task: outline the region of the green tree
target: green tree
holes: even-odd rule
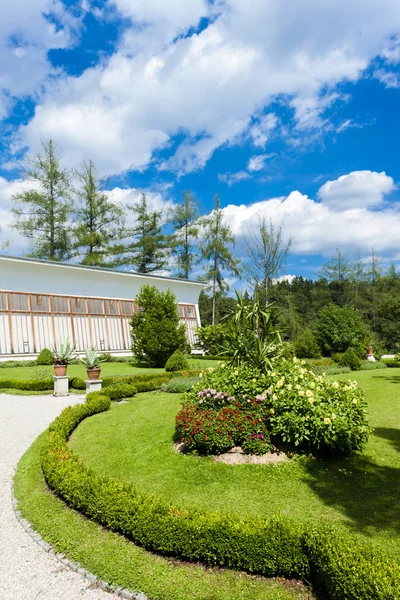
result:
[[[321,355],[321,351],[317,342],[314,334],[311,329],[307,328],[297,340],[294,345],[294,351],[297,358],[319,358]]]
[[[179,272],[178,276],[188,280],[191,271],[196,260],[196,248],[194,243],[199,234],[199,225],[197,221],[199,217],[199,210],[198,203],[191,192],[184,190],[182,201],[173,209],[170,221],[174,229],[174,233],[172,251],[176,257],[177,265]]]
[[[179,320],[177,303],[175,295],[169,290],[160,292],[155,286],[144,285],[135,299],[140,307],[140,311],[134,314],[131,320],[132,351],[136,358],[152,367],[163,367],[170,356],[177,350],[185,350],[187,343],[185,327]]]
[[[258,227],[256,231],[248,231],[244,237],[245,245],[247,249],[247,255],[244,266],[244,275],[247,281],[254,290],[258,288],[264,297],[266,307],[269,301],[269,287],[272,279],[276,277],[281,273],[287,258],[293,240],[290,237],[285,243],[284,238],[283,224],[274,225],[271,220],[267,222],[266,217],[259,218]]]
[[[376,319],[375,330],[377,333],[383,346],[390,352],[398,352],[400,349],[400,299],[398,295],[396,296],[387,295],[376,307]]]
[[[333,297],[338,304],[342,305],[346,303],[346,292],[348,289],[348,284],[354,280],[354,266],[348,257],[342,254],[339,249],[336,249],[336,255],[323,265],[321,272],[321,276],[327,280],[331,285]]]
[[[332,303],[320,310],[318,316],[316,324],[316,339],[325,356],[337,352],[345,352],[347,348],[356,346],[362,338],[366,336],[366,327],[359,312],[352,307],[347,306],[341,307]]]
[[[29,256],[37,258],[58,261],[62,261],[70,258],[72,243],[68,221],[72,211],[71,188],[71,176],[69,170],[60,167],[60,158],[52,139],[48,141],[42,141],[43,153],[39,153],[29,160],[30,168],[24,173],[24,177],[27,182],[31,182],[33,186],[13,196],[12,199],[15,205],[13,209],[14,217],[13,227],[23,236],[29,239],[31,243],[31,249]]]
[[[216,307],[216,296],[218,291],[222,293],[229,288],[224,278],[223,272],[232,273],[235,275],[239,274],[238,264],[229,248],[234,244],[234,237],[229,226],[225,224],[219,198],[216,194],[214,198],[214,208],[210,215],[202,218],[201,223],[203,229],[202,234],[203,241],[200,245],[200,260],[206,264],[206,278],[210,281],[210,285],[212,298],[212,325],[215,325]]]
[[[233,297],[224,295],[222,293],[217,291],[215,299],[215,325],[223,321],[226,316],[232,312],[236,306],[236,302]],[[203,289],[199,296],[199,306],[200,318],[202,326],[207,326],[212,324],[213,302],[213,298],[209,296]]]
[[[81,170],[75,173],[81,186],[75,190],[80,202],[76,209],[75,218],[77,224],[74,232],[75,238],[74,248],[78,253],[82,264],[93,266],[111,266],[110,255],[116,252],[115,246],[123,236],[124,212],[118,205],[111,201],[98,177],[96,167],[92,161],[83,161]]]
[[[162,230],[162,212],[149,210],[145,194],[143,192],[139,201],[128,207],[128,210],[132,212],[135,218],[135,224],[131,229],[127,231],[127,236],[133,239],[131,242],[117,249],[120,256],[117,262],[118,265],[133,265],[138,273],[149,273],[164,268],[170,260],[170,237],[165,235]]]

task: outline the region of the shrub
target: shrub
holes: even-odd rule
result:
[[[217,355],[225,349],[228,332],[228,326],[225,324],[218,324],[214,326],[210,325],[196,329],[197,342],[196,346],[208,355]]]
[[[294,350],[296,357],[301,359],[306,358],[319,358],[321,355],[321,351],[319,346],[311,329],[306,329],[299,338],[294,344]]]
[[[198,382],[198,378],[174,378],[167,383],[163,383],[161,386],[162,391],[170,393],[182,393],[187,392]]]
[[[361,370],[372,370],[386,368],[387,366],[386,362],[380,361],[373,362],[367,361],[363,361],[361,365]]]
[[[86,389],[86,385],[85,381],[81,378],[77,377],[73,377],[69,379],[69,387],[75,389],[80,390],[84,390]]]
[[[189,370],[190,366],[187,360],[183,354],[180,350],[176,350],[168,359],[165,365],[165,371],[169,372],[185,370]]]
[[[196,423],[211,422],[210,411],[214,411],[217,422],[222,409],[227,407],[242,414],[248,414],[269,431],[272,441],[279,443],[288,443],[300,450],[317,454],[351,453],[361,449],[368,438],[369,428],[366,413],[366,402],[356,382],[336,382],[305,369],[298,360],[282,362],[279,370],[262,372],[254,368],[244,366],[236,369],[225,366],[207,372],[198,384],[185,396],[185,404],[176,417],[176,434],[189,448],[205,451],[204,443],[200,441],[201,447],[197,448],[199,436]],[[240,419],[239,415],[224,412],[224,417],[234,423]],[[235,434],[230,431],[228,435],[232,436],[231,447],[236,444]]]
[[[51,350],[47,348],[44,348],[39,354],[36,360],[37,365],[53,365],[53,354]]]
[[[358,356],[357,355],[353,348],[348,348],[344,354],[341,360],[341,366],[346,366],[355,371],[355,370],[359,370],[362,362]]]
[[[107,387],[103,390],[103,394],[109,397],[113,401],[119,401],[125,398],[133,397],[138,391],[136,386],[132,384],[124,383],[119,383],[119,384],[112,386]]]
[[[392,368],[400,368],[400,361],[399,361],[395,359],[383,359],[382,363],[383,362],[385,363],[387,367]]]
[[[306,363],[307,368],[316,367],[330,367],[335,366],[335,360],[332,358],[323,357],[323,358],[305,360],[305,365]]]
[[[333,375],[349,373],[352,371],[349,367],[335,366],[330,367],[318,366],[314,366],[310,365],[309,370],[311,371],[317,375]]]
[[[341,307],[334,304],[330,304],[319,311],[316,324],[316,335],[317,341],[324,355],[329,355],[335,352],[345,352],[347,348],[355,346],[361,339],[365,337],[366,329],[360,314],[356,309],[347,306]]]
[[[0,389],[17,389],[27,391],[45,391],[52,390],[54,386],[54,382],[52,378],[50,379],[28,380],[8,379],[4,379],[0,380]]]
[[[149,550],[182,559],[241,570],[265,576],[294,577],[313,582],[326,600],[386,600],[400,598],[400,565],[366,542],[362,542],[324,525],[312,528],[292,522],[289,518],[281,516],[260,520],[205,513],[196,509],[177,509],[153,495],[149,497],[133,487],[105,477],[101,477],[84,465],[68,446],[67,439],[80,422],[89,416],[109,409],[110,399],[98,392],[88,395],[86,403],[65,409],[50,426],[42,449],[41,466],[48,485],[70,506],[98,523],[126,536]]]
[[[170,290],[160,291],[154,286],[144,285],[135,299],[142,309],[134,314],[131,320],[132,350],[137,359],[142,362],[154,367],[164,367],[167,360],[176,350],[185,350],[187,343],[185,327],[179,320],[177,303],[175,296]]]

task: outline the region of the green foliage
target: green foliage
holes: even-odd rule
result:
[[[181,350],[176,350],[168,359],[165,365],[165,371],[169,372],[185,370],[188,370],[190,366],[187,360]]]
[[[369,432],[365,398],[355,382],[336,382],[307,370],[299,361],[284,361],[273,371],[261,371],[253,367],[245,366],[235,369],[225,366],[206,372],[199,383],[186,396],[186,402],[177,417],[177,437],[193,449],[204,451],[204,444],[198,449],[196,445],[199,435],[197,421],[211,422],[213,411],[218,422],[222,411],[224,420],[238,421],[248,414],[250,424],[257,423],[268,430],[272,440],[277,443],[287,443],[300,451],[318,454],[350,454],[361,449],[367,440]],[[238,442],[230,430],[227,436],[231,435],[231,448]],[[242,423],[238,427],[246,428]]]
[[[213,311],[214,309],[215,324],[223,323],[225,319],[236,307],[236,302],[234,298],[217,291],[214,298],[207,295],[207,294],[203,289],[199,296],[199,309],[202,326],[207,326],[212,324]]]
[[[317,342],[314,334],[311,329],[307,328],[297,340],[294,344],[294,350],[296,357],[301,359],[308,358],[319,358],[321,355],[321,351]]]
[[[350,347],[345,352],[342,357],[341,362],[340,361],[341,366],[345,366],[349,367],[352,371],[359,370],[361,366],[362,361],[361,360],[357,355],[354,349]]]
[[[13,209],[14,217],[13,227],[23,236],[29,239],[32,245],[31,257],[56,261],[63,261],[70,258],[72,244],[68,222],[72,210],[70,176],[69,170],[61,168],[58,154],[52,139],[42,142],[43,148],[43,154],[38,154],[30,159],[31,168],[25,172],[25,181],[36,184],[11,197],[15,206]]]
[[[225,349],[229,332],[229,327],[225,322],[224,324],[210,325],[198,328],[196,331],[197,342],[196,346],[208,355],[218,355]]]
[[[333,375],[350,373],[351,371],[350,367],[338,366],[316,366],[310,365],[309,370],[318,375]]]
[[[400,368],[400,361],[395,358],[396,359],[383,359],[383,361],[386,365],[387,367],[392,368]]]
[[[79,357],[80,361],[84,364],[87,370],[91,370],[100,368],[101,359],[96,348],[85,348],[85,354],[83,357]]]
[[[174,234],[172,242],[172,252],[176,258],[177,264],[179,271],[178,276],[189,280],[189,276],[197,257],[195,242],[198,238],[199,230],[198,220],[199,214],[199,206],[192,193],[188,191],[182,192],[183,198],[181,202],[175,205],[171,215],[170,221],[174,230]]]
[[[394,295],[388,295],[384,297],[377,307],[376,312],[375,329],[384,347],[388,349],[391,352],[398,351],[400,347],[400,300],[398,294]]]
[[[316,324],[316,338],[324,354],[328,355],[337,352],[345,352],[349,347],[357,344],[365,335],[365,328],[360,313],[352,307],[346,306],[342,307],[332,304],[320,309]]]
[[[198,377],[194,378],[174,378],[167,383],[163,383],[161,386],[161,390],[168,393],[172,393],[181,394],[187,392],[192,389],[192,388],[198,381]]]
[[[86,389],[86,385],[85,380],[79,377],[73,377],[69,379],[69,387],[75,389],[80,390],[84,390]]]
[[[36,360],[36,364],[39,365],[53,365],[53,354],[51,350],[47,348],[44,348],[39,354]]]
[[[70,364],[75,357],[75,350],[76,346],[72,343],[70,339],[66,338],[66,339],[53,349],[53,365],[66,365]]]
[[[102,393],[108,397],[113,401],[119,401],[123,399],[132,397],[136,394],[138,390],[134,384],[123,383],[119,383],[119,384],[108,386],[102,390]]]
[[[383,361],[380,361],[372,362],[365,360],[367,361],[362,361],[360,368],[362,370],[373,370],[387,368],[387,364]]]
[[[284,349],[280,335],[273,325],[271,305],[266,308],[261,301],[259,293],[255,292],[252,301],[241,294],[237,293],[237,306],[227,330],[224,354],[230,357],[228,363],[238,365],[247,364],[262,370],[267,367],[271,367],[274,362],[283,355]]]
[[[154,286],[144,285],[140,290],[136,298],[141,310],[135,313],[131,320],[132,351],[138,360],[153,367],[164,367],[167,360],[176,350],[184,350],[187,343],[186,339],[185,326],[179,322],[176,297],[170,290],[160,291]]]
[[[371,549],[369,544],[356,541],[353,537],[336,534],[330,527],[322,526],[312,529],[308,526],[297,525],[286,517],[257,520],[245,518],[238,521],[236,517],[207,513],[194,509],[178,509],[153,496],[149,497],[133,487],[105,477],[101,477],[84,465],[69,447],[67,441],[73,430],[86,417],[109,409],[109,399],[99,393],[88,395],[86,404],[66,408],[51,425],[42,448],[41,465],[48,485],[73,508],[102,525],[125,535],[149,550],[187,560],[236,569],[268,576],[295,577],[313,581],[323,593],[326,600],[386,600],[400,597],[400,565],[379,552]]]
[[[0,389],[15,389],[27,391],[43,391],[52,390],[54,386],[54,382],[52,378],[48,379],[44,378],[44,379],[27,380],[11,379],[0,379]]]

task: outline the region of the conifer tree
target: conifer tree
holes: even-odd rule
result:
[[[132,265],[138,273],[149,273],[163,268],[168,264],[170,257],[170,237],[163,234],[162,227],[162,212],[149,210],[145,194],[142,193],[140,200],[127,208],[134,214],[135,220],[135,224],[127,233],[132,240],[125,245],[119,248],[120,257],[116,263],[120,265]]]
[[[238,263],[234,258],[230,248],[234,243],[234,237],[229,226],[225,224],[219,198],[216,194],[214,198],[214,208],[210,215],[202,218],[201,223],[203,228],[202,233],[202,237],[203,241],[200,245],[200,259],[206,263],[206,277],[210,282],[210,286],[212,293],[212,325],[215,326],[216,306],[216,298],[217,292],[221,293],[229,288],[224,278],[224,272],[239,274]]]
[[[199,215],[198,203],[191,192],[184,190],[182,201],[173,209],[170,221],[174,230],[174,234],[172,248],[172,253],[176,256],[176,260],[179,271],[178,276],[188,280],[193,266],[196,260],[196,252],[194,242],[198,238],[199,230],[199,225],[198,221]]]
[[[30,167],[24,174],[25,180],[34,184],[11,198],[15,205],[13,209],[14,219],[13,227],[23,236],[29,239],[31,243],[31,250],[28,256],[56,261],[67,260],[71,255],[71,241],[70,228],[68,224],[72,209],[71,190],[71,176],[68,170],[60,166],[60,157],[52,140],[42,141],[43,153],[39,153],[29,160]]]
[[[104,189],[104,183],[99,181],[96,168],[92,161],[83,161],[81,170],[75,173],[80,185],[75,191],[80,201],[75,214],[76,225],[74,233],[75,237],[74,247],[80,259],[81,264],[93,266],[113,266],[112,256],[116,251],[116,245],[123,236],[124,213],[120,206],[111,201]]]

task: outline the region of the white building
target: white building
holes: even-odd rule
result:
[[[203,283],[138,273],[60,263],[42,260],[0,256],[0,359],[5,357],[36,354],[46,347],[51,349],[68,336],[76,345],[78,351],[93,345],[100,351],[125,352],[130,349],[130,339],[129,318],[138,307],[134,300],[140,288],[145,284],[154,285],[160,290],[170,289],[177,297],[180,320],[185,323],[189,342],[194,345],[194,329],[200,325],[198,305],[199,292],[205,287]]]

